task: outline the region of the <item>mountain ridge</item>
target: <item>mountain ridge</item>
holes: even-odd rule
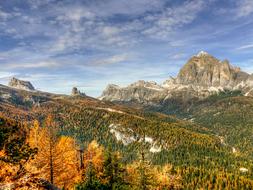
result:
[[[178,74],[175,78],[172,77],[161,84],[158,84],[154,82],[138,81],[125,87],[121,87],[113,84],[108,85],[99,98],[101,100],[121,102],[128,102],[135,101],[142,104],[152,104],[161,105],[169,99],[177,97],[181,97],[181,101],[188,101],[192,99],[202,99],[225,90],[241,90],[246,96],[253,96],[253,76],[247,73],[240,70],[241,69],[230,64],[228,60],[224,60],[222,61],[207,53],[208,52],[201,51],[196,55],[192,56],[180,70]]]

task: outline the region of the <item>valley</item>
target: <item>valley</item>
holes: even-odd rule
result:
[[[5,135],[8,120],[20,123],[20,127],[26,126],[26,130],[31,131],[35,129],[35,120],[41,127],[36,130],[44,130],[49,114],[53,118],[57,131],[57,136],[74,139],[76,147],[83,147],[82,151],[88,151],[90,143],[95,142],[106,150],[120,154],[120,162],[125,167],[136,167],[131,165],[145,158],[145,163],[148,162],[149,167],[160,167],[171,166],[169,180],[178,175],[182,179],[175,182],[181,184],[170,189],[253,189],[253,183],[253,117],[253,102],[251,80],[252,76],[231,65],[226,61],[221,61],[204,52],[200,52],[197,56],[193,56],[180,71],[177,77],[165,82],[161,85],[151,82],[140,81],[123,88],[110,84],[98,99],[90,97],[73,87],[71,96],[37,91],[30,82],[12,79],[8,86],[0,85],[0,109],[2,122],[0,135]],[[56,186],[63,188],[60,182]],[[74,188],[72,183],[67,188]],[[44,177],[49,181],[49,177]],[[169,188],[164,186],[165,190]]]

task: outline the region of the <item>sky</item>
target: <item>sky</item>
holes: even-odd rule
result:
[[[253,73],[253,0],[113,0],[0,0],[0,83],[5,85],[12,76],[24,80],[31,81],[37,90],[59,93],[69,94],[73,86],[77,87],[88,95],[96,97],[100,95],[107,85],[112,83],[125,86],[138,80],[155,81],[160,84],[171,76],[176,76],[180,69],[190,57],[202,50],[222,60],[227,58],[232,65],[239,66],[246,72]]]

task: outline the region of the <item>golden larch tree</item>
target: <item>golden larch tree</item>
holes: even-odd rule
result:
[[[58,132],[58,128],[51,115],[47,117],[46,122],[44,127],[40,127],[37,121],[34,122],[34,126],[31,130],[29,139],[30,145],[38,148],[38,153],[35,158],[30,164],[29,167],[33,169],[33,172],[37,174],[40,177],[48,180],[52,183],[60,187],[69,188],[73,187],[75,183],[79,180],[78,166],[76,154],[75,144],[74,140],[70,137],[64,136],[59,136]]]

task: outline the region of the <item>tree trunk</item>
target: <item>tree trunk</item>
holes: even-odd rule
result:
[[[54,177],[53,174],[54,176],[53,162],[52,147],[50,142],[50,180],[51,184],[54,184]]]

